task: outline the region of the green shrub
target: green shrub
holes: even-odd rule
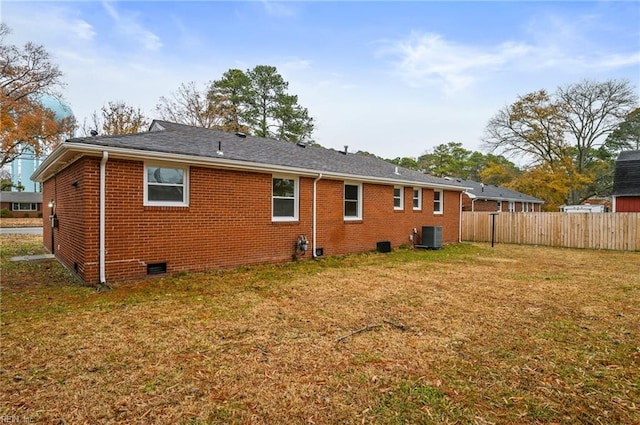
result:
[[[1,210],[0,208],[0,217],[3,218],[8,218],[13,216],[11,212],[6,208],[2,208]]]

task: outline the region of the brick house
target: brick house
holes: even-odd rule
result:
[[[614,174],[613,197],[612,204],[613,212],[640,212],[640,150],[621,151],[616,161]]]
[[[378,241],[389,241],[393,247],[409,243],[409,235],[423,226],[442,226],[442,243],[459,242],[462,185],[399,167],[376,158],[329,149],[182,125],[155,120],[147,132],[133,135],[88,137],[68,140],[56,148],[32,176],[43,183],[43,198],[54,207],[44,217],[43,243],[61,262],[87,284],[143,278],[149,274],[226,268],[252,264],[285,262],[293,259],[361,252],[375,249]]]
[[[463,211],[480,212],[540,212],[544,201],[534,197],[513,190],[498,186],[485,184],[468,180],[457,179],[454,181],[468,188],[463,195]]]
[[[19,218],[36,218],[42,216],[42,193],[38,192],[22,192],[0,191],[0,209],[7,210],[8,212],[8,217]]]

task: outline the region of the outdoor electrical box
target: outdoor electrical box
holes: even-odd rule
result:
[[[442,248],[442,226],[422,226],[421,248],[438,249]]]

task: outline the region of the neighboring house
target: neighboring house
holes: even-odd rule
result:
[[[456,179],[457,183],[469,188],[463,195],[463,211],[482,212],[540,212],[544,201],[539,199],[513,190],[498,186],[490,185],[468,180]]]
[[[613,212],[640,212],[640,150],[634,150],[632,151],[624,151],[620,153],[616,161],[614,176],[613,197]]]
[[[0,209],[5,209],[9,211],[8,217],[21,218],[36,218],[42,216],[42,193],[38,192],[20,192],[0,191]]]
[[[90,137],[71,139],[58,146],[32,176],[43,184],[43,199],[52,205],[53,220],[44,220],[43,243],[64,264],[89,285],[108,281],[138,279],[150,274],[213,269],[367,251],[376,249],[378,242],[390,242],[392,246],[408,244],[415,228],[441,226],[443,243],[459,242],[461,220],[461,194],[465,188],[460,184],[399,167],[376,158],[334,150],[158,121],[153,121],[149,132],[131,135]]]

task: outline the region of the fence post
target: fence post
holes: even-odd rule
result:
[[[492,249],[494,247],[495,235],[495,221],[496,215],[500,214],[497,212],[493,213],[490,213],[491,217],[491,245]]]

